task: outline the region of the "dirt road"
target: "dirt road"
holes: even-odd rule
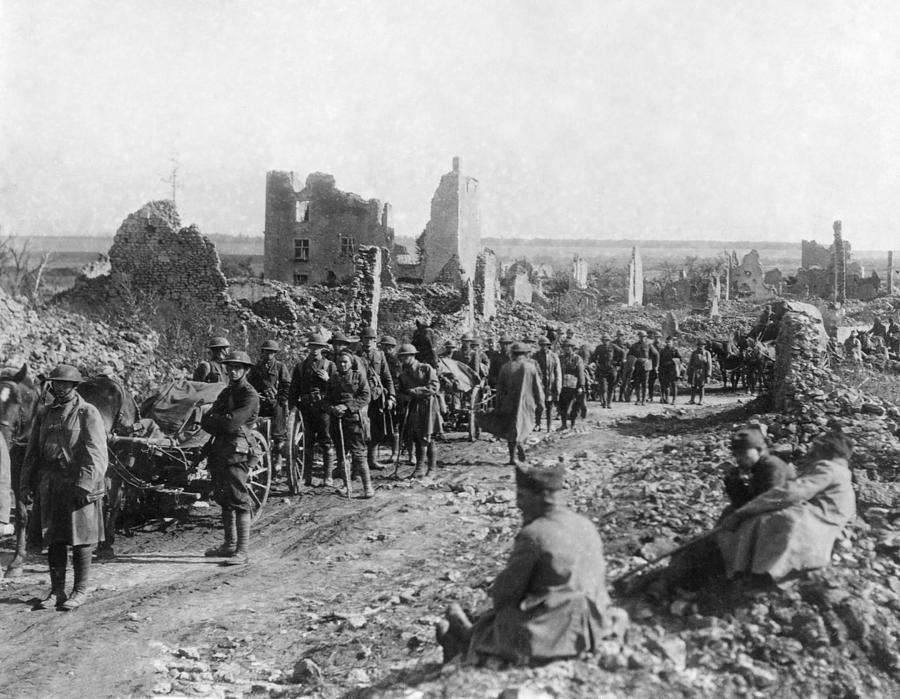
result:
[[[225,569],[201,554],[218,541],[217,507],[194,511],[188,522],[165,532],[140,533],[120,539],[117,559],[94,565],[94,595],[77,612],[32,611],[28,600],[47,591],[46,563],[33,557],[22,578],[0,581],[0,696],[35,697],[184,695],[193,696],[495,696],[503,688],[532,677],[527,670],[496,673],[455,668],[441,670],[431,624],[451,599],[475,608],[484,598],[484,589],[501,566],[518,525],[511,468],[505,465],[505,445],[484,440],[471,444],[454,435],[440,446],[438,474],[423,483],[394,482],[382,471],[376,499],[348,501],[321,488],[295,499],[276,491],[253,531],[252,566]],[[712,395],[707,406],[620,406],[605,411],[592,404],[587,421],[568,433],[535,433],[530,461],[564,458],[572,465],[574,506],[597,520],[609,550],[611,575],[627,567],[641,536],[633,527],[637,520],[651,529],[659,522],[658,507],[665,483],[642,483],[638,470],[642,459],[702,434],[708,423],[728,418],[746,397]],[[655,696],[657,680],[638,680],[634,673],[611,673],[570,663],[541,676],[569,696],[596,696],[599,689],[621,696]],[[698,515],[687,524],[703,527],[710,516]],[[0,550],[4,564],[10,559],[10,540]]]

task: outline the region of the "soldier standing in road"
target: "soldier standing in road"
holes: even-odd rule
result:
[[[20,477],[20,491],[25,502],[30,503],[33,492],[36,500],[35,515],[40,523],[43,545],[48,548],[51,589],[46,598],[37,604],[37,608],[46,609],[55,606],[67,611],[79,607],[88,596],[92,549],[104,538],[102,501],[106,491],[105,478],[108,462],[105,427],[99,411],[76,393],[76,387],[83,379],[75,367],[61,364],[52,371],[49,378],[53,403],[40,406],[32,426]],[[67,597],[65,589],[68,546],[72,548],[74,583],[71,595]]]
[[[245,351],[233,351],[224,360],[230,383],[217,397],[210,410],[201,420],[201,427],[212,436],[207,455],[207,467],[212,481],[214,497],[222,509],[224,544],[205,552],[208,557],[225,557],[225,566],[249,563],[248,549],[251,519],[251,498],[247,483],[249,473],[258,462],[260,456],[249,434],[258,417],[260,403],[258,394],[246,379],[253,362]]]
[[[210,359],[200,363],[195,370],[192,379],[195,381],[210,383],[228,383],[228,376],[224,366],[223,361],[229,350],[230,344],[226,338],[222,337],[212,337],[208,345]]]
[[[334,464],[330,428],[330,418],[325,401],[328,384],[331,377],[336,371],[335,364],[324,356],[324,351],[328,346],[322,334],[310,334],[307,344],[309,352],[306,358],[295,366],[292,376],[289,402],[291,406],[299,409],[304,424],[304,451],[303,480],[305,486],[312,486],[313,469],[316,445],[321,449],[322,455],[325,487],[332,484],[332,472]]]
[[[658,361],[658,353],[648,339],[645,331],[638,331],[638,341],[629,348],[629,355],[635,358],[632,373],[632,382],[636,391],[636,405],[645,405],[649,375],[654,363]]]
[[[648,382],[647,397],[650,402],[653,402],[654,387],[657,381],[659,374],[659,355],[660,347],[658,335],[655,331],[651,331],[649,334],[652,347],[655,351],[655,355],[651,353],[651,357],[652,365],[648,374]]]
[[[695,398],[699,393],[699,404],[702,404],[705,391],[705,385],[709,378],[712,367],[712,354],[706,349],[704,340],[698,339],[696,348],[692,353],[690,357],[687,370],[688,378],[691,388],[691,396],[688,404],[695,404]]]
[[[668,403],[671,395],[671,404],[675,404],[677,396],[677,383],[681,373],[682,359],[679,350],[675,347],[673,337],[669,336],[660,351],[659,361],[660,398],[662,403]]]
[[[288,403],[290,388],[290,375],[284,363],[275,358],[281,348],[275,340],[267,340],[262,344],[259,361],[251,369],[248,375],[248,381],[259,394],[260,402],[260,417],[271,418],[271,434],[272,450],[275,457],[273,468],[276,474],[280,473],[283,462],[283,451],[286,438],[286,426]]]
[[[512,338],[508,335],[504,334],[499,338],[499,349],[490,359],[487,382],[490,388],[496,390],[497,384],[502,366],[510,360],[510,348],[513,342]]]
[[[617,369],[615,363],[615,346],[610,343],[608,335],[604,335],[592,354],[590,360],[594,367],[594,374],[598,384],[598,389],[600,396],[601,408],[611,408],[611,402],[617,377]]]
[[[520,461],[525,461],[525,442],[534,427],[537,407],[543,405],[545,400],[541,377],[536,363],[527,358],[528,347],[518,342],[512,344],[511,351],[512,359],[504,365],[500,372],[495,409],[494,414],[497,420],[494,433],[500,438],[507,441],[510,465],[516,465]]]
[[[481,348],[481,342],[477,336],[473,336],[470,346],[470,350],[466,364],[470,367],[477,376],[479,380],[485,379],[488,373],[490,364],[490,360],[487,354]]]
[[[383,351],[377,348],[376,341],[377,336],[373,327],[365,327],[361,333],[363,348],[359,355],[364,364],[369,385],[370,399],[368,404],[369,436],[367,447],[367,458],[368,468],[376,470],[382,468],[376,461],[375,456],[378,444],[392,436],[392,423],[389,416],[396,403],[394,382],[388,361]]]
[[[414,443],[416,465],[412,477],[418,477],[429,474],[437,467],[434,437],[442,434],[442,426],[438,394],[440,387],[437,371],[430,365],[416,360],[417,350],[412,344],[405,344],[400,346],[398,354],[401,364],[401,370],[397,394],[400,402],[399,410],[404,417],[400,428],[405,439]],[[427,455],[427,470],[424,464]]]
[[[627,345],[622,331],[618,331],[612,345],[613,353],[613,363],[616,368],[617,380],[619,386],[618,397],[618,402],[624,402],[627,400],[626,395],[631,395],[626,385],[630,380],[630,376],[626,375],[627,360],[628,352]]]
[[[371,498],[374,494],[369,467],[366,456],[366,445],[370,438],[368,411],[370,396],[370,387],[365,375],[353,368],[353,356],[346,348],[337,353],[337,371],[330,377],[326,400],[331,420],[331,441],[335,444],[338,460],[344,467],[342,474],[348,489],[351,480],[356,474],[360,476],[364,490],[364,498]],[[346,470],[348,461],[352,463],[352,470],[348,474]]]
[[[574,427],[579,408],[578,397],[584,393],[586,381],[584,363],[580,356],[574,352],[575,343],[571,338],[567,338],[563,343],[562,355],[560,359],[561,366],[562,382],[559,399],[559,411],[561,422],[561,429],[567,429],[568,424]]]
[[[392,439],[392,448],[389,462],[394,463],[398,457],[400,450],[400,435],[399,428],[401,416],[398,413],[398,408],[396,398],[396,394],[399,384],[399,377],[401,369],[400,361],[396,354],[397,348],[397,343],[396,339],[390,336],[385,336],[380,340],[380,345],[387,361],[392,380],[395,390],[394,395],[395,403],[392,409],[387,413],[390,420],[389,428]]]
[[[412,336],[412,343],[418,353],[419,361],[423,362],[437,369],[437,358],[435,350],[436,339],[434,331],[426,323],[423,318],[415,320],[416,329]]]
[[[558,402],[562,382],[561,365],[558,355],[550,349],[551,342],[548,337],[542,336],[538,341],[540,349],[533,357],[538,366],[541,377],[544,394],[544,403],[536,407],[536,430],[540,431],[542,413],[546,415],[546,430],[550,433],[552,420],[552,409]]]

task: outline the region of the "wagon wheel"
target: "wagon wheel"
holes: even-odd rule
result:
[[[300,492],[303,463],[305,455],[305,427],[301,412],[297,410],[292,410],[288,417],[287,430],[289,437],[286,446],[287,475],[290,494],[295,495]]]
[[[272,481],[272,461],[269,446],[262,434],[255,430],[249,430],[248,435],[253,444],[251,445],[260,457],[254,468],[248,473],[247,486],[251,501],[251,512],[253,520],[257,519],[267,501]]]

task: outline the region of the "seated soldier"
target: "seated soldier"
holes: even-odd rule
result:
[[[606,588],[603,544],[593,522],[566,507],[563,488],[564,467],[560,465],[545,469],[516,469],[517,506],[522,512],[524,525],[516,538],[512,553],[504,570],[498,575],[490,589],[493,608],[472,624],[458,605],[452,605],[436,628],[438,640],[444,650],[444,663],[459,653],[465,653],[469,662],[481,662],[492,658],[519,664],[572,657],[594,649],[600,639],[623,635],[628,621],[627,613],[612,606]]]
[[[784,486],[787,481],[796,478],[796,473],[794,467],[768,452],[768,448],[761,429],[754,426],[738,431],[732,438],[732,450],[737,464],[726,471],[724,478],[725,491],[732,505],[723,513],[723,517],[771,488]]]
[[[827,566],[830,562],[834,543],[844,526],[855,516],[856,508],[849,464],[852,448],[849,438],[839,432],[831,432],[820,437],[814,441],[798,478],[763,493],[725,517],[721,522],[717,539],[724,561],[727,575],[768,576],[777,583],[793,573]]]

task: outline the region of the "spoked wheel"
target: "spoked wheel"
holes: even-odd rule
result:
[[[303,463],[305,452],[305,427],[301,412],[293,409],[288,416],[287,429],[288,438],[286,448],[286,455],[288,482],[290,494],[295,495],[300,493]]]
[[[250,446],[259,454],[259,459],[255,466],[248,475],[247,486],[251,500],[251,512],[253,520],[257,519],[267,501],[273,479],[272,470],[272,461],[268,443],[261,433],[254,430],[248,430],[248,437],[254,443]]]

